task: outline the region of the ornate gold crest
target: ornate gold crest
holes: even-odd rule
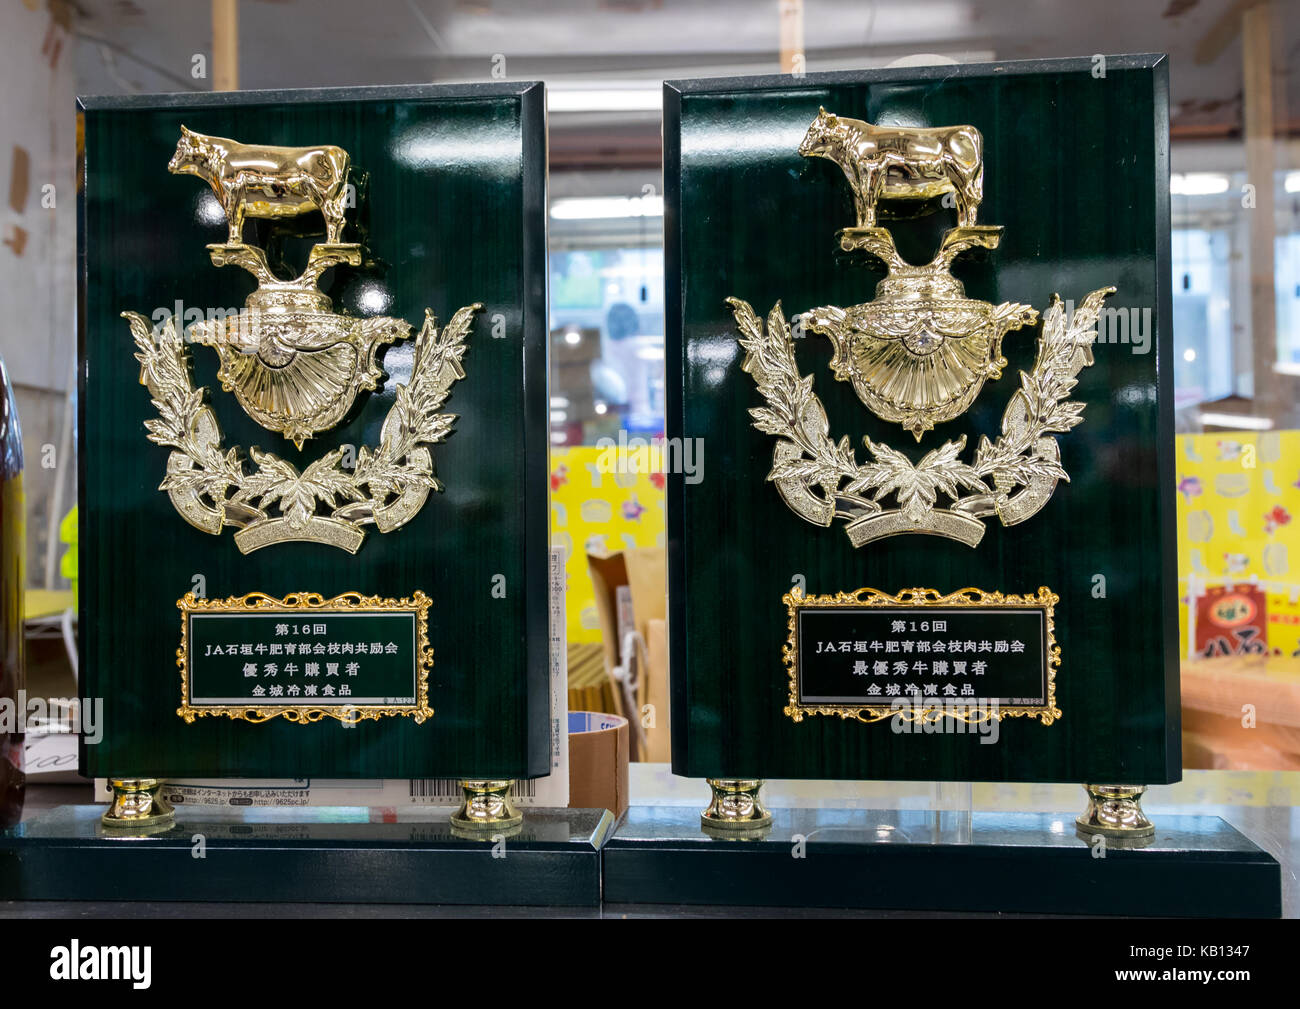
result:
[[[826,305],[804,313],[805,328],[828,336],[835,347],[831,367],[836,379],[851,382],[863,403],[882,419],[902,424],[919,442],[925,432],[966,412],[987,380],[998,380],[1007,363],[1000,350],[1006,332],[1036,323],[1039,314],[1029,305],[1008,302],[996,306],[967,297],[961,284],[949,271],[954,258],[972,248],[996,249],[1002,228],[975,224],[983,189],[982,137],[973,126],[914,129],[880,127],[819,111],[798,150],[804,156],[829,158],[841,166],[853,190],[858,226],[838,232],[844,251],[864,250],[880,258],[889,270],[872,301],[847,308]],[[1008,403],[997,440],[981,437],[973,462],[964,462],[965,436],[932,450],[916,462],[888,445],[864,439],[873,461],[860,466],[847,436],[832,440],[823,406],[798,368],[789,327],[778,302],[763,325],[747,302],[729,298],[746,354],[743,366],[753,377],[768,405],[750,410],[755,427],[778,438],[770,478],[790,508],[810,523],[827,526],[840,516],[854,546],[902,533],[931,533],[976,545],[984,534],[983,519],[996,514],[1006,526],[1021,522],[1038,512],[1065,474],[1055,437],[1082,422],[1083,403],[1068,400],[1081,369],[1091,364],[1097,316],[1111,287],[1090,293],[1068,319],[1057,295],[1044,316],[1036,362]],[[878,199],[926,200],[952,193],[960,223],[946,232],[934,260],[918,267],[901,259],[890,231],[876,223]],[[940,508],[939,495],[952,501]]]
[[[299,449],[314,435],[332,428],[347,416],[361,391],[374,391],[384,376],[375,358],[381,346],[408,338],[412,328],[405,320],[386,317],[358,318],[336,313],[316,284],[330,266],[361,264],[361,245],[341,242],[349,162],[347,153],[336,147],[292,148],[247,146],[228,139],[200,135],[185,128],[168,170],[208,181],[230,224],[227,244],[207,246],[214,265],[239,264],[259,282],[239,315],[195,323],[189,338],[218,352],[221,385],[259,425],[288,439]],[[204,402],[206,389],[193,387],[187,347],[171,317],[155,331],[141,314],[126,312],[142,374],[160,417],[146,422],[149,440],[172,448],[162,488],[188,523],[214,535],[230,524],[242,553],[283,541],[311,541],[355,552],[364,540],[366,523],[388,533],[417,514],[431,490],[441,490],[428,446],[448,437],[456,415],[437,413],[463,372],[461,361],[473,315],[483,306],[476,304],[459,309],[440,332],[429,309],[416,340],[411,379],[397,390],[377,447],[360,447],[353,468],[345,468],[343,449],[332,450],[302,469],[275,454],[250,447],[253,470],[247,473],[238,446],[226,450],[214,412]],[[327,242],[314,244],[302,275],[282,281],[270,270],[264,249],[243,244],[243,219],[293,216],[319,210],[327,225]]]

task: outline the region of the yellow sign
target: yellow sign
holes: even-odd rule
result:
[[[605,555],[636,547],[663,546],[665,537],[664,477],[649,446],[638,450],[631,441],[625,459],[611,466],[611,451],[594,445],[551,450],[551,544],[565,549],[567,640],[572,643],[597,643],[602,639],[586,554]]]
[[[1300,555],[1300,524],[1294,520],[1300,512],[1300,431],[1214,433],[1178,436],[1176,450],[1180,624],[1184,656],[1187,652],[1189,585],[1197,586],[1201,595],[1207,586],[1234,585],[1256,582],[1266,595],[1266,631],[1269,651],[1290,655],[1300,650],[1300,571],[1292,570],[1291,561]],[[1228,593],[1218,605],[1227,605],[1238,596]],[[1254,616],[1237,615],[1247,621]]]

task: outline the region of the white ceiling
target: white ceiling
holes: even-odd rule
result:
[[[502,57],[510,79],[545,79],[550,86],[614,79],[652,85],[664,78],[776,72],[778,67],[778,0],[549,0],[240,0],[240,85],[247,89],[491,79],[494,57]],[[1239,130],[1242,56],[1236,13],[1241,0],[804,0],[805,49],[809,71],[882,65],[909,53],[938,53],[959,60],[1016,59],[1153,51],[1171,54],[1172,124],[1177,135],[1229,135]],[[209,89],[210,83],[190,77],[191,58],[211,47],[210,4],[204,0],[74,0],[83,16],[76,21],[78,90],[88,94]],[[1300,123],[1300,3],[1274,0],[1274,62],[1279,126]],[[578,130],[577,149],[593,129],[600,133],[615,165],[620,146],[632,150],[624,164],[657,157],[657,120],[652,115],[630,115],[623,139],[607,126],[617,117],[556,118],[552,126]]]

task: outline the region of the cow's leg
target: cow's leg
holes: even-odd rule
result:
[[[850,184],[850,188],[853,198],[857,227],[862,228],[871,227],[870,210],[865,196],[866,186],[863,177],[861,166],[853,163],[842,164],[846,177]]]
[[[869,228],[874,226],[874,208],[868,196],[870,172],[859,176],[858,182],[854,192],[855,210],[859,228]]]
[[[982,202],[983,190],[983,167],[981,162],[972,173],[968,185],[969,202],[971,222],[971,226],[975,226],[978,209]]]
[[[960,212],[959,217],[959,222],[962,227],[972,227],[976,226],[978,203],[968,191],[964,191],[959,201]]]
[[[309,177],[305,180],[309,198],[320,211],[326,223],[328,244],[339,244],[345,223],[344,203],[346,198],[346,186],[338,182],[331,186]]]
[[[957,223],[959,227],[970,227],[973,223],[973,217],[970,206],[970,197],[967,179],[957,172],[953,172],[949,174],[948,180],[952,186],[955,205],[958,219]]]
[[[980,184],[982,180],[979,172],[973,172],[959,178],[954,178],[955,185],[955,196],[958,208],[959,226],[964,227],[972,227],[976,225],[978,208],[981,201]]]
[[[228,245],[242,245],[242,231],[245,213],[245,192],[243,186],[226,186],[225,191],[225,207],[228,224]]]
[[[858,228],[867,228],[874,225],[874,219],[871,206],[867,198],[868,183],[864,166],[859,162],[844,165],[845,173],[849,180],[853,197],[855,214]]]
[[[336,245],[340,242],[343,229],[345,225],[345,216],[344,203],[347,189],[341,187],[333,196],[326,197],[322,194],[319,204],[327,226],[327,243]]]
[[[867,206],[869,220],[865,227],[875,227],[879,200],[883,192],[887,174],[887,163],[882,161],[867,166],[864,182],[864,199]]]

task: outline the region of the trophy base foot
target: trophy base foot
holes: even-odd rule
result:
[[[524,817],[514,804],[510,795],[514,782],[510,779],[468,779],[460,781],[463,797],[462,804],[451,817],[451,825],[461,831],[487,832],[498,832],[521,825]]]
[[[763,783],[763,779],[706,779],[712,791],[712,799],[708,807],[700,815],[702,827],[712,832],[726,831],[751,833],[771,827],[772,815],[762,804],[759,794]]]
[[[1109,785],[1083,784],[1088,797],[1088,807],[1076,820],[1076,827],[1085,834],[1098,834],[1114,838],[1141,838],[1153,836],[1156,827],[1146,816],[1141,806],[1141,798],[1148,786],[1142,785]]]
[[[164,783],[162,779],[150,778],[109,778],[109,785],[114,795],[108,809],[100,819],[103,826],[116,829],[141,830],[171,826],[174,822],[174,809],[160,794]]]

